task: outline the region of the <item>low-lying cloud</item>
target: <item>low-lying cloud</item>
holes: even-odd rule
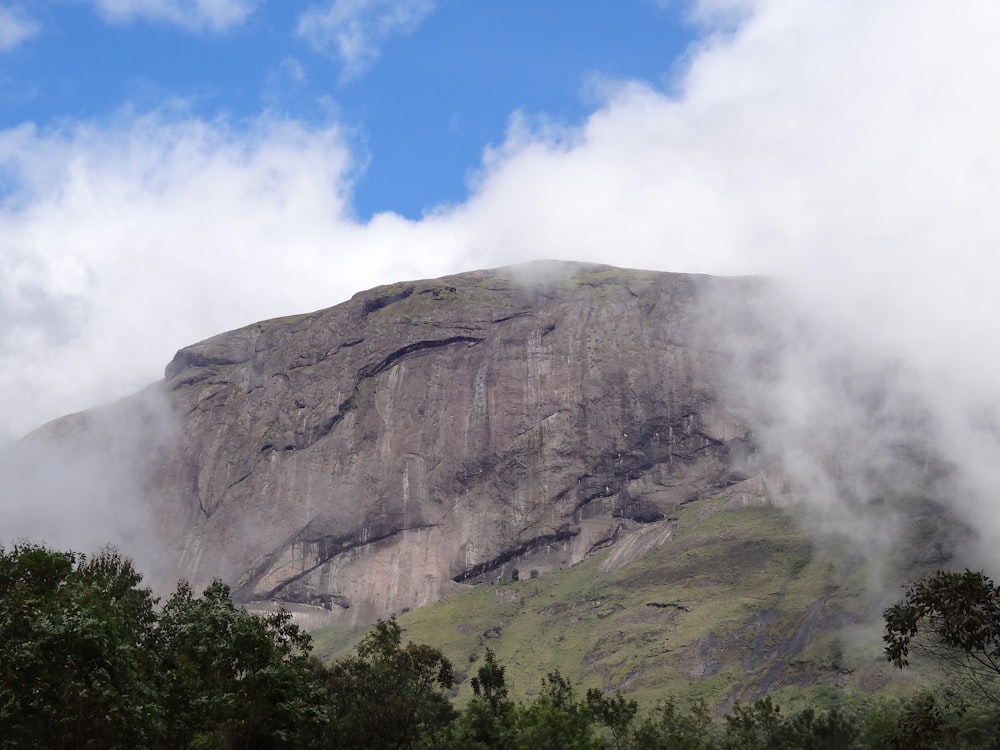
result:
[[[706,35],[690,52],[688,68],[666,91],[649,82],[621,81],[579,126],[532,127],[530,114],[513,117],[507,140],[487,150],[464,202],[436,209],[417,222],[385,212],[362,224],[350,210],[354,161],[335,123],[323,128],[267,117],[240,126],[164,112],[40,131],[29,126],[0,133],[0,292],[5,359],[0,368],[0,430],[13,437],[45,419],[120,395],[156,378],[175,349],[200,338],[262,318],[328,306],[372,285],[545,257],[688,272],[774,275],[785,296],[768,314],[796,343],[771,380],[746,382],[768,409],[761,439],[818,489],[807,499],[818,518],[835,512],[846,496],[876,492],[879,482],[846,488],[820,456],[852,445],[852,456],[877,456],[864,470],[893,475],[892,445],[908,414],[918,415],[922,441],[954,466],[955,508],[987,534],[997,533],[1000,393],[998,272],[1000,169],[1000,101],[994,84],[1000,69],[1000,6],[986,0],[944,4],[922,0],[854,0],[820,5],[792,0],[697,3]],[[884,383],[884,403],[850,399]]]

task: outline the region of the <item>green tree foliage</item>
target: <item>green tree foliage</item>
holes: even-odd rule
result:
[[[339,748],[380,748],[395,749],[419,747],[430,738],[446,731],[457,714],[445,693],[454,683],[453,667],[440,651],[427,646],[410,643],[402,647],[401,629],[395,619],[378,622],[359,644],[356,656],[338,661],[329,670],[327,677],[333,712],[330,734],[331,746]]]
[[[595,719],[585,701],[577,701],[574,690],[570,683],[557,672],[551,672],[545,677],[539,697],[531,703],[519,705],[515,711],[510,746],[519,750],[526,750],[538,748],[564,748],[568,750],[589,750],[603,747],[594,733]]]
[[[712,734],[712,723],[707,707],[702,703],[695,704],[687,713],[680,709],[673,700],[668,700],[657,705],[634,729],[631,739],[631,747],[635,750],[658,750],[663,747],[673,750],[711,750],[716,747]]]
[[[703,703],[684,709],[669,700],[642,714],[633,700],[591,689],[582,698],[559,672],[550,672],[534,700],[511,700],[503,668],[490,648],[471,683],[473,697],[461,712],[453,706],[448,694],[454,683],[452,665],[437,648],[404,642],[396,620],[379,621],[360,643],[355,654],[325,667],[309,655],[310,641],[283,612],[255,615],[233,604],[228,586],[216,581],[199,596],[184,582],[160,609],[131,563],[110,549],[91,557],[24,544],[0,552],[0,748],[183,750],[295,749],[308,750],[537,750],[792,750],[1000,749],[998,707],[943,693],[923,693],[900,702],[872,700],[822,712],[809,708],[786,716],[770,697],[736,708],[723,720],[713,720]],[[990,668],[996,657],[997,589],[988,578],[969,573],[939,575],[911,586],[904,601],[887,611],[887,655],[902,667],[917,637],[928,636],[933,646]]]
[[[464,741],[465,746],[475,748],[493,748],[504,750],[512,745],[510,735],[512,724],[512,716],[515,705],[509,698],[505,678],[505,669],[496,660],[495,652],[487,647],[484,658],[484,662],[470,682],[474,694],[462,715],[457,735]]]
[[[165,716],[164,741],[166,747],[233,748],[308,747],[326,726],[328,701],[325,690],[318,684],[317,667],[309,656],[310,638],[293,624],[287,612],[256,615],[234,605],[227,585],[216,580],[197,598],[188,584],[182,581],[162,609],[153,639]]]
[[[607,728],[610,733],[614,749],[619,750],[625,746],[629,731],[638,712],[638,704],[633,700],[627,700],[619,695],[611,697],[606,696],[599,689],[589,689],[586,695],[586,706],[590,713],[598,723]]]
[[[4,748],[129,748],[151,744],[163,718],[151,678],[154,657],[150,650],[150,638],[155,617],[151,592],[138,586],[141,578],[128,561],[109,549],[91,558],[23,543],[8,551],[0,548],[0,678],[0,734]]]
[[[907,588],[903,599],[885,611],[885,652],[888,660],[901,669],[908,665],[911,651],[922,652],[947,668],[957,671],[985,697],[996,705],[1000,705],[997,680],[1000,676],[1000,588],[984,573],[967,570],[961,573],[940,571],[932,576],[916,581]]]
[[[767,698],[745,706],[736,705],[730,715],[726,717],[726,731],[723,747],[744,750],[784,750],[789,747],[789,724],[780,713],[780,708]]]
[[[796,750],[809,747],[813,750],[847,750],[858,746],[860,727],[835,709],[823,714],[807,708],[787,718],[783,717],[779,707],[768,696],[746,706],[736,706],[733,711],[726,719],[726,730],[722,743],[723,748],[738,750]]]
[[[259,617],[233,605],[226,585],[216,581],[198,598],[184,582],[158,614],[153,597],[130,562],[109,549],[91,557],[25,544],[0,553],[0,734],[4,748],[309,748],[327,723],[328,700],[317,667],[308,656],[309,640],[283,612]]]

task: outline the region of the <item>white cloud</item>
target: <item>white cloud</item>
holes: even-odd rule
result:
[[[384,279],[452,268],[422,256],[407,222],[387,214],[363,228],[348,219],[350,158],[335,128],[311,130],[292,122],[265,118],[242,130],[223,122],[173,121],[153,115],[132,121],[80,125],[51,133],[26,126],[0,134],[0,169],[14,186],[0,206],[0,337],[7,365],[0,365],[0,433],[22,433],[40,421],[127,393],[159,377],[174,350],[208,335],[265,317],[328,306]]]
[[[377,60],[385,43],[393,36],[411,33],[435,8],[435,0],[334,0],[322,6],[313,6],[298,18],[298,32],[315,47],[335,55],[343,65],[342,79],[346,80],[361,74]]]
[[[109,21],[119,23],[143,20],[168,23],[192,30],[220,32],[242,24],[254,10],[260,0],[84,0],[93,4],[100,14]]]
[[[329,305],[376,284],[542,257],[576,259],[677,271],[778,274],[789,281],[789,297],[772,320],[797,324],[794,352],[773,383],[751,383],[769,413],[764,435],[773,450],[824,487],[823,450],[849,451],[852,460],[881,462],[895,434],[871,415],[897,420],[916,402],[930,442],[958,467],[956,504],[984,533],[1000,534],[1000,444],[991,414],[1000,414],[1000,357],[992,343],[1000,339],[1000,215],[995,206],[1000,190],[999,8],[993,1],[847,0],[827,5],[784,0],[704,4],[746,13],[737,28],[710,35],[690,54],[690,70],[673,97],[639,83],[622,83],[580,128],[534,127],[515,117],[506,142],[488,152],[469,199],[414,223],[388,213],[360,225],[350,211],[351,157],[336,131],[265,119],[245,129],[222,123],[152,117],[43,132],[25,128],[0,133],[0,169],[17,180],[0,206],[0,344],[0,412],[8,433],[129,390],[156,377],[175,349],[207,335],[265,317]],[[336,3],[314,21],[330,18],[328,41],[356,62],[402,23],[370,24],[387,5]],[[846,357],[866,382],[885,383],[894,394],[882,411],[865,411],[830,369]],[[836,510],[838,488],[831,482],[813,498],[818,515]]]
[[[0,52],[12,49],[16,47],[39,32],[40,26],[17,8],[0,5]]]

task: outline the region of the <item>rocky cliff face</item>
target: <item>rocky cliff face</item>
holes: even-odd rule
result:
[[[471,583],[575,563],[596,548],[613,544],[692,499],[740,490],[756,498],[764,492],[758,480],[746,480],[752,447],[746,427],[719,403],[719,377],[726,362],[699,321],[706,300],[719,294],[738,299],[754,285],[744,280],[632,271],[585,265],[540,265],[480,272],[376,288],[328,310],[255,324],[179,350],[159,386],[179,427],[159,443],[142,483],[164,538],[178,553],[178,572],[199,583],[219,574],[233,583],[241,600],[293,603],[332,622],[357,624],[428,603]]]

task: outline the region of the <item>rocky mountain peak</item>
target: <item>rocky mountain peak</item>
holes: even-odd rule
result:
[[[140,484],[163,537],[177,554],[176,570],[196,583],[222,575],[244,601],[282,602],[321,622],[359,624],[429,602],[474,583],[572,564],[604,546],[622,543],[620,551],[648,547],[650,524],[665,524],[674,508],[696,498],[730,492],[749,502],[766,502],[764,486],[745,467],[753,449],[747,429],[719,399],[720,370],[726,362],[699,318],[710,298],[745,296],[754,284],[745,280],[626,270],[587,264],[542,263],[378,287],[327,310],[265,321],[180,349],[154,389],[177,425],[167,440],[160,439]],[[135,402],[122,402],[116,409],[135,410]]]

